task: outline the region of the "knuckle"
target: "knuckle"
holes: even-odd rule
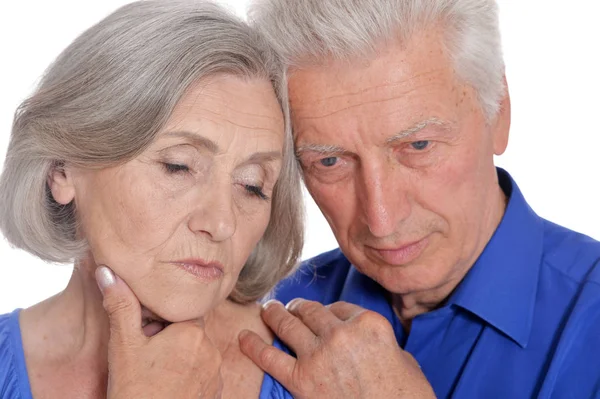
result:
[[[104,306],[109,315],[123,313],[129,311],[133,306],[131,302],[126,299],[122,297],[114,296],[107,296],[104,300]]]
[[[396,342],[394,331],[389,321],[383,316],[375,312],[365,311],[356,317],[357,327],[364,334],[370,338],[368,339],[375,341],[388,342],[392,341]]]
[[[291,333],[296,329],[296,321],[297,320],[292,317],[285,317],[278,321],[276,325],[275,332],[277,336],[281,337],[287,336]]]
[[[298,313],[304,316],[309,316],[313,315],[319,311],[319,310],[324,306],[317,302],[305,300],[298,304],[297,309]]]
[[[332,308],[344,307],[352,304],[348,303],[350,302],[344,301],[336,301],[338,302],[334,302],[327,305],[327,307]]]
[[[260,352],[258,357],[261,364],[268,368],[276,364],[276,354],[275,350],[272,349],[272,347],[264,347]]]
[[[352,347],[353,343],[357,338],[353,335],[350,329],[344,326],[340,327],[336,327],[333,329],[329,338],[330,344],[334,347],[347,348]]]
[[[355,319],[358,325],[369,330],[375,331],[386,332],[392,329],[391,325],[387,319],[383,316],[378,313],[371,311],[365,311],[357,315]]]
[[[326,308],[335,313],[339,311],[343,311],[350,306],[353,306],[349,303],[344,301],[339,301],[326,305]]]

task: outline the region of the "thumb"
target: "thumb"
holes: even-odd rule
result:
[[[96,270],[95,274],[98,285],[103,295],[103,305],[108,315],[111,335],[111,340],[116,340],[122,343],[136,344],[140,342],[144,337],[142,330],[142,325],[141,306],[137,298],[125,282],[121,279],[107,266],[101,265]]]

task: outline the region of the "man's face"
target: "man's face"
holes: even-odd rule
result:
[[[292,71],[289,83],[296,147],[304,172],[307,187],[328,221],[344,253],[356,267],[393,293],[404,294],[442,290],[456,285],[475,261],[493,233],[504,211],[504,197],[498,183],[492,155],[505,151],[508,138],[509,113],[508,94],[504,98],[499,116],[487,124],[474,90],[456,78],[452,63],[442,44],[441,36],[431,32],[427,35],[417,35],[406,45],[390,45],[368,64],[333,62],[325,66]]]

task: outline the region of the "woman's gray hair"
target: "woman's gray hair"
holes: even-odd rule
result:
[[[84,257],[89,245],[76,237],[77,219],[74,202],[64,207],[53,200],[47,181],[50,171],[67,164],[85,168],[102,168],[125,163],[143,152],[153,141],[170,116],[176,104],[190,86],[200,79],[219,74],[226,74],[250,79],[259,78],[271,81],[283,110],[285,121],[284,161],[280,177],[273,192],[271,219],[263,238],[248,260],[230,297],[239,303],[259,299],[296,266],[303,244],[303,215],[300,171],[294,156],[289,117],[285,73],[279,58],[261,36],[233,14],[213,3],[193,1],[152,0],[135,2],[119,9],[78,37],[48,69],[35,92],[17,109],[3,172],[0,178],[0,228],[10,243],[47,261],[68,262]]]
[[[482,108],[489,121],[497,115],[500,102],[504,94],[504,65],[501,47],[497,6],[495,0],[255,0],[249,11],[250,22],[264,34],[283,57],[288,68],[300,68],[307,65],[318,65],[329,59],[353,62],[358,57],[372,57],[382,43],[393,42],[398,39],[405,43],[414,33],[429,28],[444,27],[445,43],[453,60],[457,75],[477,91]]]

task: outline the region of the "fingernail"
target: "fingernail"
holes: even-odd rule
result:
[[[96,269],[95,274],[96,280],[100,290],[104,293],[105,289],[112,285],[116,284],[116,278],[113,272],[107,266],[101,265]]]
[[[270,299],[272,300],[269,300],[262,305],[263,309],[267,309],[273,305],[278,304],[279,304],[282,306],[284,305],[279,301],[274,299]]]
[[[293,310],[294,308],[295,307],[303,301],[305,300],[301,298],[296,298],[287,303],[287,305],[285,306],[287,310]]]

